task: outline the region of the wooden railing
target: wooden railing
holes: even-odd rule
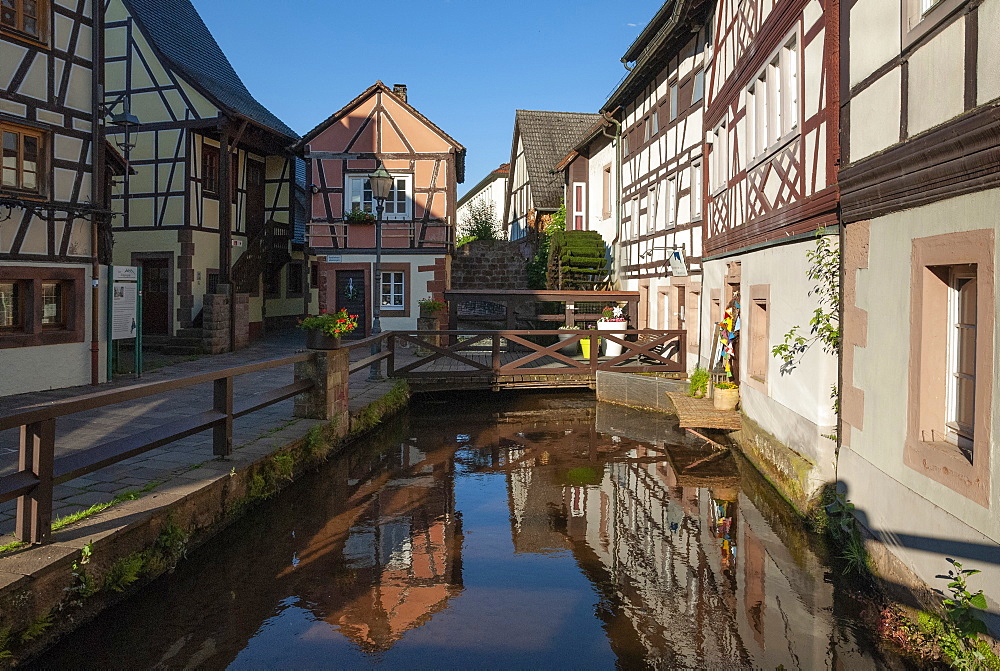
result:
[[[376,362],[393,358],[395,353],[393,347],[384,348],[383,344],[386,340],[390,340],[394,336],[394,332],[385,332],[375,336],[371,336],[355,341],[344,341],[340,348],[350,350],[365,348],[373,352],[370,356],[351,362],[349,368],[349,373],[354,373],[363,369]],[[377,348],[372,346],[377,344]]]
[[[657,372],[682,373],[686,371],[686,332],[682,330],[622,330],[607,331],[563,330],[521,330],[487,331],[478,330],[396,331],[390,339],[390,351],[404,343],[429,353],[398,367],[394,367],[395,357],[390,358],[389,376],[405,378],[428,378],[530,375],[593,375],[599,370],[626,372]],[[599,340],[620,345],[622,353],[610,356],[602,354],[598,345]],[[590,342],[588,357],[573,353],[584,339]],[[555,336],[565,336],[564,341],[541,345],[537,340],[550,340]]]
[[[213,432],[213,454],[222,458],[231,455],[233,447],[233,420],[312,389],[314,381],[305,379],[234,401],[233,380],[238,376],[306,361],[313,355],[309,352],[166,381],[140,384],[83,395],[30,407],[0,416],[0,431],[21,427],[21,434],[18,471],[0,477],[0,504],[17,498],[15,537],[18,541],[36,543],[43,541],[50,534],[54,486],[211,428]],[[61,456],[56,457],[56,419],[65,416],[207,383],[214,382],[212,406],[208,409],[191,408],[189,415],[162,425]]]

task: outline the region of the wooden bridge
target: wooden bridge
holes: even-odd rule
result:
[[[554,330],[465,330],[397,331],[383,334],[388,350],[376,356],[387,359],[387,372],[390,377],[406,379],[416,391],[547,387],[551,388],[595,387],[597,370],[638,373],[664,373],[682,376],[686,373],[686,332],[682,330],[621,329],[612,331],[577,329]],[[621,345],[621,354],[603,354],[598,341]],[[581,340],[590,343],[587,355],[582,354]]]

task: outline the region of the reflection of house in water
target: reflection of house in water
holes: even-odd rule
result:
[[[824,582],[824,567],[808,547],[803,532],[783,518],[784,510],[769,503],[774,494],[740,489],[740,476],[731,457],[707,458],[712,454],[678,436],[676,444],[643,445],[622,437],[594,433],[583,428],[584,433],[537,436],[508,446],[509,491],[515,547],[527,553],[539,548],[570,547],[582,569],[602,594],[601,604],[609,604],[606,628],[620,658],[643,657],[654,666],[691,668],[714,662],[773,669],[794,659],[799,668],[825,668],[854,655],[835,629],[832,613],[833,587]],[[620,635],[629,628],[634,635]]]
[[[394,456],[400,467],[361,486],[347,512],[332,519],[312,540],[300,557],[298,570],[313,560],[332,567],[336,585],[321,595],[301,595],[312,611],[366,651],[387,650],[409,630],[420,626],[446,607],[448,600],[462,590],[460,519],[455,515],[453,467],[448,449],[428,456],[410,443],[402,443]],[[329,552],[342,545],[341,553]]]

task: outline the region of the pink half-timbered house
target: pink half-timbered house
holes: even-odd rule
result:
[[[372,222],[351,222],[351,212],[375,212],[368,176],[381,162],[394,178],[394,186],[386,202],[382,226],[382,257],[380,285],[381,317],[383,330],[414,328],[419,311],[416,301],[431,296],[441,301],[449,280],[450,254],[454,248],[456,217],[456,188],[465,178],[465,148],[408,103],[406,86],[396,85],[391,89],[380,80],[304,136],[297,146],[307,160],[311,197],[307,244],[318,257],[319,309],[335,310],[342,307],[361,316],[359,322],[371,327],[371,283],[375,257],[376,227]]]
[[[728,367],[740,385],[742,406],[752,438],[746,442],[770,453],[775,477],[796,480],[805,498],[834,473],[836,415],[831,394],[837,383],[836,355],[816,342],[788,366],[771,353],[793,326],[808,337],[817,298],[807,274],[818,235],[836,234],[838,220],[839,102],[838,74],[839,8],[838,0],[719,0],[715,14],[712,55],[706,91],[705,121],[707,152],[705,223],[702,268],[707,309],[703,317],[702,363],[712,367],[718,362],[718,333],[715,327],[730,306],[739,318],[739,333]]]

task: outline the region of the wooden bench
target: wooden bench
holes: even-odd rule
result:
[[[676,339],[653,347],[649,350],[666,359],[674,359],[679,353],[679,340]],[[649,333],[639,333],[636,338],[637,344],[643,345],[654,341],[661,337],[657,335]],[[640,354],[639,357],[641,361],[652,363],[663,363],[644,354]]]

